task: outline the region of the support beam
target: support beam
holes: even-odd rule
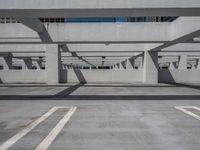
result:
[[[43,32],[44,25],[43,24],[39,19],[35,18],[16,18],[17,20],[26,26],[30,28],[36,32]]]
[[[91,43],[107,43],[108,45],[111,43],[119,44],[121,43],[125,44],[136,43],[152,43],[156,45],[152,47],[148,45],[143,48],[143,46],[138,46],[138,51],[142,50],[157,50],[157,51],[176,44],[185,42],[199,36],[200,32],[199,23],[200,25],[200,17],[179,17],[176,21],[168,23],[157,23],[153,22],[149,23],[94,23],[57,23],[52,23],[46,24],[44,29],[48,28],[48,32],[44,31],[41,33],[48,33],[47,36],[42,36],[35,35],[32,30],[27,30],[27,27],[21,24],[0,24],[0,28],[3,30],[0,30],[0,43],[4,44],[9,43],[24,43],[22,44],[33,43],[58,43],[56,44],[65,43],[63,44],[70,43]],[[49,36],[51,39],[47,40]],[[130,36],[132,35],[138,35],[136,36]],[[42,41],[39,39],[43,39]],[[23,38],[28,37],[30,38]]]
[[[157,52],[147,51],[148,52],[144,52],[144,56],[143,69],[143,81],[144,83],[157,84],[158,82],[158,57]]]
[[[63,18],[70,17],[108,17],[127,16],[131,17],[136,16],[199,16],[200,12],[200,2],[197,0],[189,0],[191,1],[185,0],[155,0],[151,1],[147,0],[118,0],[114,1],[102,0],[101,1],[97,0],[88,0],[86,4],[83,0],[76,0],[76,2],[69,0],[60,0],[55,2],[54,0],[29,0],[28,2],[25,0],[18,0],[14,3],[13,0],[0,0],[0,13],[2,17],[27,17],[33,18],[36,17],[44,17],[48,18],[53,17],[65,17]]]
[[[95,65],[91,64],[91,63],[84,59],[82,59],[84,58],[80,56],[75,52],[71,52],[68,47],[67,45],[60,45],[60,47],[64,53],[65,52],[71,53],[72,57],[75,57],[82,61],[83,61],[88,64],[95,67]]]
[[[60,82],[60,77],[61,61],[61,57],[60,50],[58,46],[59,45],[53,44],[48,44],[50,45],[46,45],[46,80],[47,84],[55,84]]]
[[[187,41],[199,36],[200,35],[200,31],[199,22],[200,22],[199,18],[191,17],[181,17],[174,21],[173,23],[170,31],[172,34],[172,40],[167,42],[163,42],[165,43],[157,47],[148,50],[153,51],[160,51],[168,47],[173,46],[179,43],[187,42]],[[183,25],[184,23],[184,27]]]
[[[3,57],[3,68],[4,70],[8,70],[12,69],[12,56],[8,57]]]
[[[18,22],[19,20],[20,22],[34,31],[37,32],[40,38],[43,43],[51,43],[53,42],[45,26],[44,25],[39,19],[35,18],[17,18]]]

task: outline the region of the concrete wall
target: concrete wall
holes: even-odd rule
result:
[[[143,78],[142,77],[143,71],[142,69],[136,70],[76,70],[71,69],[67,70],[62,70],[61,82],[66,83],[77,83],[82,82],[95,83],[133,83],[142,82]],[[45,70],[1,70],[0,73],[0,81],[3,83],[45,83],[46,81],[46,75]],[[159,70],[159,82],[162,83],[168,82],[173,83],[200,83],[200,70],[194,70],[190,69],[186,70],[181,70],[178,69],[174,70]]]
[[[142,82],[142,75],[143,71],[142,69],[140,70],[75,70],[71,69],[67,71],[67,80],[69,83],[72,82],[78,82],[99,83],[131,83]]]
[[[167,82],[172,83],[200,83],[200,70],[187,69],[183,70],[178,69],[174,70],[159,70],[159,82],[163,83]]]
[[[45,83],[46,81],[46,77],[45,70],[1,70],[0,73],[0,82],[3,83]]]

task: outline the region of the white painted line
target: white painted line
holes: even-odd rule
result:
[[[70,107],[64,107],[60,106],[62,107],[54,107],[52,108],[47,112],[43,115],[28,126],[26,127],[18,133],[9,139],[4,143],[1,145],[0,146],[0,150],[6,150],[19,140],[33,129],[38,125],[45,120],[54,113],[57,109],[62,108],[72,108]]]
[[[45,139],[39,144],[35,150],[47,150],[48,148],[58,135],[62,129],[63,129],[65,125],[69,120],[74,113],[76,111],[77,107],[72,107],[67,113],[58,123]]]
[[[190,111],[186,110],[187,109],[195,109],[199,111],[200,111],[200,108],[193,106],[178,106],[174,108],[177,108],[175,109],[182,111],[182,112],[195,118],[198,120],[200,120],[200,116],[199,116],[195,114]]]

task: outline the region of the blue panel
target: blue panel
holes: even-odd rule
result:
[[[128,22],[128,18],[126,17],[117,17],[116,20],[116,22]]]

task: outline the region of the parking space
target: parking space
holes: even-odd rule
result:
[[[45,99],[31,100],[12,100],[0,99],[0,145],[2,146],[7,144],[7,149],[18,150],[46,149],[53,150],[61,150],[65,149],[70,150],[108,150],[112,149],[119,150],[133,150],[131,149],[143,150],[199,150],[200,126],[200,120],[199,120],[190,114],[194,114],[200,117],[200,100],[144,100],[125,100],[122,95],[121,100],[95,100],[97,99],[89,100],[85,99],[79,100],[67,100],[53,99],[49,100]],[[57,106],[65,107],[54,110],[52,113],[51,110],[57,108]],[[194,91],[197,89],[188,89],[188,95],[190,90]],[[0,147],[1,150],[6,149],[6,147]],[[182,112],[181,109],[187,110]],[[122,87],[127,89],[130,87]],[[49,113],[49,115],[45,115],[45,113]],[[188,111],[191,113],[184,113]],[[112,91],[113,87],[109,90]]]

